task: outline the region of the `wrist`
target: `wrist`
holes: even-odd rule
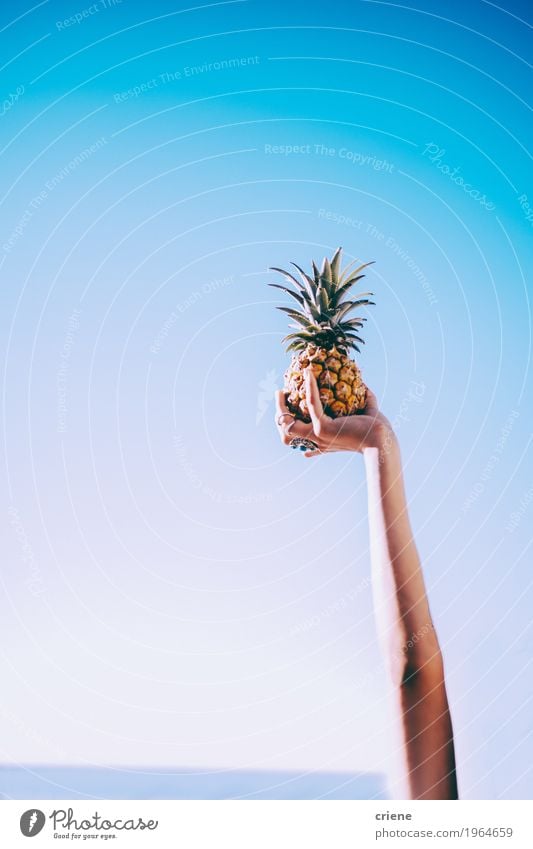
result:
[[[392,427],[387,420],[377,420],[369,430],[364,445],[363,450],[367,449],[377,449],[380,457],[389,454],[397,444],[397,439]]]

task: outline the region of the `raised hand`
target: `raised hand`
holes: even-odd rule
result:
[[[393,438],[392,429],[387,419],[379,410],[376,396],[369,389],[367,393],[367,402],[364,412],[355,415],[333,419],[324,413],[317,383],[312,368],[305,370],[305,385],[307,402],[312,424],[306,424],[295,419],[286,406],[285,395],[282,391],[277,393],[277,408],[276,421],[281,438],[285,445],[290,445],[293,440],[299,438],[310,440],[317,446],[316,450],[305,451],[305,457],[315,457],[321,454],[336,451],[350,451],[363,452],[365,448],[371,447],[384,448]]]

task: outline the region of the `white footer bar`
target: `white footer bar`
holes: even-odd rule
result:
[[[6,801],[0,803],[0,844],[9,848],[21,846],[47,847],[68,844],[121,847],[134,846],[194,849],[363,849],[367,847],[408,847],[412,849],[434,847],[505,847],[509,849],[533,849],[533,802],[524,801],[397,802],[353,801],[161,801],[156,800],[92,801]],[[35,836],[35,844],[27,842]]]

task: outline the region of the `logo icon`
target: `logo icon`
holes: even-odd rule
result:
[[[37,809],[30,809],[23,813],[20,819],[20,828],[23,835],[27,837],[32,837],[40,833],[45,824],[46,818],[44,813]]]
[[[256,419],[256,425],[258,425],[267,411],[269,405],[274,398],[277,387],[277,375],[275,370],[270,370],[258,384]]]

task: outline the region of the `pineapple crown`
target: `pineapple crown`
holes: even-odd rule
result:
[[[372,263],[368,262],[351,271],[355,262],[351,263],[341,273],[340,269],[342,250],[339,246],[330,260],[324,258],[321,270],[312,262],[313,276],[307,275],[296,263],[291,263],[298,272],[298,278],[286,270],[274,267],[269,269],[281,273],[297,290],[276,284],[267,284],[287,293],[298,302],[300,308],[276,307],[290,316],[293,322],[290,327],[296,328],[296,332],[288,334],[283,340],[289,342],[287,351],[303,350],[310,343],[326,348],[336,347],[341,353],[346,353],[351,347],[360,352],[357,342],[364,344],[364,340],[356,333],[367,319],[359,317],[346,318],[354,308],[375,303],[367,298],[374,294],[370,292],[363,293],[355,300],[346,299],[353,285],[365,276],[361,271]]]

